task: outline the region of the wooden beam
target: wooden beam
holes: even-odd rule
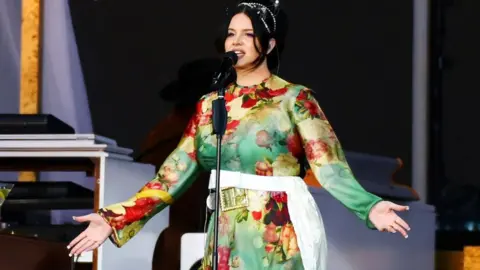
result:
[[[41,32],[42,10],[42,0],[22,0],[21,42],[20,85],[20,102],[19,110],[20,114],[36,114],[40,112],[41,82],[40,78],[41,56]],[[20,172],[18,181],[36,181],[37,177],[36,172]]]
[[[473,270],[480,269],[480,246],[465,246],[464,249],[464,262],[463,269],[466,270]]]

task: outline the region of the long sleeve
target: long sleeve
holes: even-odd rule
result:
[[[355,178],[347,162],[341,145],[330,124],[312,93],[310,89],[302,89],[293,101],[291,107],[293,120],[299,133],[302,138],[303,145],[308,163],[313,173],[320,183],[332,196],[338,200],[348,209],[355,214],[362,220],[366,222],[367,227],[371,228],[375,228],[368,218],[369,213],[372,207],[378,202],[383,199],[366,191],[358,182]]]
[[[149,220],[155,215],[174,202],[192,183],[196,179],[199,166],[196,157],[195,136],[198,124],[199,112],[197,109],[197,113],[191,118],[179,143],[176,148],[167,158],[161,166],[153,179],[146,184],[133,196],[126,201],[107,206],[97,212],[109,223],[113,230],[110,240],[118,247],[122,246],[138,233]]]

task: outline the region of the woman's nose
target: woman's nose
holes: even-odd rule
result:
[[[241,43],[241,37],[235,37],[233,40],[233,45],[240,45]]]

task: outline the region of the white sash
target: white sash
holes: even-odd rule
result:
[[[261,176],[221,170],[220,173],[220,187],[232,187],[262,191],[286,192],[288,200],[288,206],[290,218],[294,227],[301,256],[305,270],[326,270],[327,241],[324,227],[321,215],[316,203],[302,178],[290,176]],[[209,189],[215,189],[216,179],[216,171],[213,169],[210,176]]]

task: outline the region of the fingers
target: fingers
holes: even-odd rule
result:
[[[69,249],[75,246],[82,240],[85,238],[86,238],[87,235],[85,231],[84,231],[78,235],[75,239],[71,241],[67,247],[67,249]]]
[[[390,206],[393,210],[398,211],[405,211],[409,210],[409,206],[404,206],[393,203],[390,203]]]
[[[387,226],[385,230],[391,233],[396,233],[395,229],[392,228],[392,226]]]
[[[82,223],[84,222],[91,221],[92,217],[92,214],[89,214],[87,215],[76,217],[74,215],[73,219],[78,222]]]
[[[80,254],[83,249],[88,246],[91,241],[91,240],[87,238],[83,238],[79,243],[72,247],[72,250],[70,251],[69,256],[76,255]]]
[[[395,223],[394,222],[391,226],[392,229],[401,233],[404,238],[408,238],[408,233],[407,235],[406,230],[399,225]]]
[[[96,240],[92,240],[84,231],[83,233],[76,237],[67,247],[67,249],[71,249],[69,256],[75,255],[79,255],[85,252],[87,252],[95,249],[99,247],[100,243]]]
[[[407,231],[410,231],[410,227],[408,225],[404,220],[397,216],[396,216],[393,221],[390,225],[386,226],[386,230],[392,233],[399,232],[401,233],[404,238],[408,238],[408,234]]]
[[[405,229],[405,230],[410,231],[411,228],[410,227],[402,218],[398,217],[395,219],[395,223],[399,225]]]
[[[80,255],[85,252],[88,252],[98,247],[99,246],[96,241],[92,240],[86,240],[83,245],[78,247],[78,248],[74,253],[72,252],[73,255]]]
[[[94,242],[91,240],[87,238],[76,246],[72,250],[72,255],[78,255],[82,254],[85,250],[87,248],[93,244]]]

